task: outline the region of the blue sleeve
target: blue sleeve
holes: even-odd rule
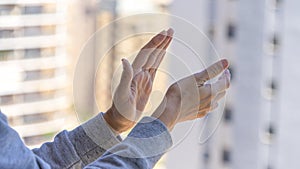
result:
[[[44,143],[41,147],[37,149],[33,149],[34,153],[41,158],[51,166],[51,168],[56,169],[82,168],[94,161],[102,155],[106,150],[119,143],[120,141],[119,137],[116,136],[107,125],[103,117],[102,112],[95,117],[70,132],[66,131],[62,131],[55,137],[53,142]]]
[[[7,123],[6,117],[0,112],[0,164],[0,168],[3,169],[18,169],[22,168],[23,169],[50,169],[50,166],[37,156],[30,150],[25,146],[17,132],[10,127]]]
[[[170,135],[167,129],[163,123],[156,119],[149,117],[145,117],[135,126],[126,139],[122,142],[116,145],[110,149],[102,156],[94,162],[84,168],[87,169],[116,169],[122,168],[139,169],[143,168],[144,169],[153,168],[154,166],[164,153],[170,148],[172,144],[172,140]]]

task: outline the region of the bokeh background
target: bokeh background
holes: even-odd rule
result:
[[[206,118],[207,131],[215,131],[207,141],[200,144],[199,137],[203,120],[197,120],[193,125],[189,122],[178,125],[172,133],[174,140],[180,140],[178,144],[168,152],[156,166],[157,169],[287,169],[299,169],[300,139],[299,133],[300,125],[299,99],[300,73],[300,45],[300,1],[292,0],[158,0],[0,0],[0,73],[1,77],[0,90],[0,104],[2,112],[8,116],[9,123],[16,129],[30,148],[39,147],[44,141],[51,141],[56,133],[64,129],[72,129],[84,121],[94,116],[98,110],[105,111],[111,105],[111,85],[115,72],[119,69],[121,57],[129,57],[148,41],[152,34],[127,38],[108,52],[100,64],[94,62],[100,49],[114,45],[121,33],[134,34],[149,31],[153,32],[173,26],[177,35],[198,51],[201,60],[207,64],[196,65],[189,50],[176,40],[169,49],[177,56],[172,59],[170,52],[162,65],[165,71],[178,73],[183,76],[182,69],[178,69],[183,62],[191,71],[200,70],[220,57],[229,59],[232,76],[232,84],[225,101],[225,106],[218,111],[222,119]],[[161,71],[155,84],[155,95],[162,98],[163,92],[172,80]],[[145,13],[158,13],[164,17],[148,17],[130,18],[114,25],[114,20],[128,16]],[[112,28],[101,36],[93,36],[96,31],[108,25]],[[76,88],[74,88],[74,77],[82,77],[76,83]],[[81,98],[74,100],[74,91]],[[176,17],[186,21],[183,25]],[[202,35],[197,31],[191,27],[202,31]],[[78,61],[83,64],[78,69]],[[93,72],[99,72],[94,76]]]

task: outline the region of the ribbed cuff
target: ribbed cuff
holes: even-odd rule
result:
[[[170,134],[166,126],[159,120],[152,117],[144,117],[133,129],[129,134],[127,138],[123,142],[126,143],[133,145],[138,148],[138,151],[142,154],[139,154],[139,157],[132,157],[135,158],[144,158],[156,156],[163,154],[172,146],[172,139]]]
[[[99,114],[85,123],[81,125],[87,135],[88,136],[99,146],[107,150],[108,149],[117,144],[120,142],[119,137],[118,139],[115,133],[114,133],[108,125],[103,117],[103,113],[99,113]]]

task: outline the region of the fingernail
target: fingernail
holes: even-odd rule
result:
[[[228,60],[224,59],[223,58],[222,63],[223,67],[225,68],[229,65]]]
[[[170,27],[167,31],[168,35],[171,36],[174,34],[174,30],[171,28]]]
[[[166,35],[167,32],[164,30],[159,34]]]
[[[168,33],[164,30],[158,34],[160,35],[156,37],[158,41],[159,40],[160,41],[164,39],[167,34]]]

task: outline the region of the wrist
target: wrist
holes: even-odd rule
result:
[[[114,105],[105,112],[103,116],[105,120],[111,129],[118,134],[119,134],[131,128],[131,126],[133,126],[132,122],[130,122],[124,117],[115,109]]]
[[[161,121],[167,127],[169,131],[172,131],[176,123],[176,111],[174,109],[175,106],[173,106],[169,104],[167,104],[167,100],[166,97],[154,112],[151,116]]]

